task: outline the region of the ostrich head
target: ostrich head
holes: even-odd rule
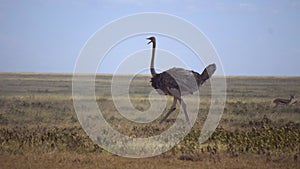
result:
[[[156,41],[155,36],[154,38],[153,36],[146,39],[150,40],[148,43],[148,44],[153,43],[157,42]]]

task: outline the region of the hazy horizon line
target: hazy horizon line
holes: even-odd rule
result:
[[[36,72],[30,71],[0,71],[0,74],[55,74],[60,75],[58,74],[71,75],[75,73],[73,72],[63,72],[45,71],[39,71],[41,72],[35,71]],[[225,77],[300,77],[300,76],[292,75],[254,75],[256,74],[251,75],[247,74],[248,75],[240,74],[225,74]],[[97,72],[96,75],[108,75],[106,76],[116,75],[120,76],[133,75],[129,73],[119,74],[119,73],[117,74],[105,72]],[[94,75],[94,73],[79,73],[77,74],[86,75]],[[151,76],[151,74],[146,74],[140,73],[142,74],[137,74],[135,75]],[[216,77],[220,77],[222,75],[213,75]]]

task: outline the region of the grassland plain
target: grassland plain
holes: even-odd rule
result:
[[[176,146],[171,150],[159,156],[142,159],[133,159],[116,156],[107,152],[92,142],[82,129],[77,119],[72,100],[72,74],[20,73],[0,73],[0,162],[1,168],[115,168],[300,168],[300,105],[279,106],[275,110],[272,100],[277,97],[288,98],[290,94],[295,94],[296,98],[300,97],[300,77],[227,77],[227,99],[223,116],[217,129],[209,140],[200,146],[197,140],[204,121],[205,121],[210,104],[210,86],[207,82],[201,89],[201,100],[199,104],[200,108],[198,118],[191,132]],[[147,124],[137,124],[124,119],[118,112],[111,97],[111,75],[98,75],[95,84],[98,105],[103,115],[114,129],[132,137],[145,137],[157,135],[171,126],[178,114],[178,110],[163,124],[158,124],[159,119]],[[150,106],[148,96],[152,89],[149,82],[149,76],[139,75],[132,80],[129,90],[131,103],[137,110],[146,111]],[[168,105],[172,104],[170,98]],[[117,99],[127,99],[121,97]]]

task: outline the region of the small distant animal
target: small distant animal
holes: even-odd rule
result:
[[[278,98],[274,99],[273,103],[275,104],[274,108],[275,108],[279,105],[289,105],[294,98],[294,95],[290,95],[290,99],[286,99]]]
[[[186,70],[182,68],[172,68],[161,73],[156,73],[154,66],[154,61],[156,45],[156,37],[149,37],[148,40],[149,40],[148,44],[152,43],[152,51],[150,69],[152,75],[151,82],[152,87],[157,90],[159,94],[173,96],[173,102],[171,108],[160,122],[161,123],[167,119],[167,118],[176,108],[177,101],[180,103],[184,111],[187,123],[190,123],[188,114],[186,109],[186,105],[181,96],[187,94],[192,94],[197,91],[202,84],[212,76],[216,69],[216,64],[211,64],[206,67],[201,74],[191,70]],[[193,85],[192,83],[193,79],[197,84],[197,86]]]

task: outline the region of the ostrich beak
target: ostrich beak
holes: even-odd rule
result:
[[[152,43],[152,39],[151,38],[145,38],[150,41],[146,44],[148,44]]]

